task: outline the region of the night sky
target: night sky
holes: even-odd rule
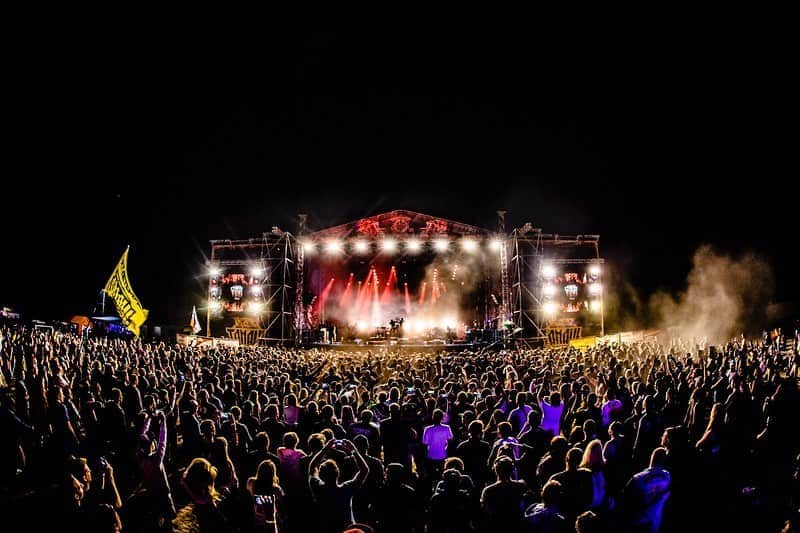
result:
[[[549,233],[601,235],[601,249],[617,282],[626,280],[645,297],[656,290],[681,290],[696,246],[708,242],[727,252],[753,251],[764,256],[774,267],[778,300],[800,299],[795,257],[798,244],[797,92],[782,43],[771,41],[731,43],[720,37],[602,35],[548,42],[512,31],[462,32],[446,36],[439,30],[394,32],[382,28],[367,32],[303,32],[268,35],[246,49],[187,43],[178,47],[106,47],[90,43],[81,52],[57,45],[13,80],[20,93],[8,102],[9,159],[2,187],[3,238],[0,303],[21,309],[28,318],[63,318],[88,311],[127,243],[132,246],[129,264],[133,286],[155,324],[184,324],[194,304],[202,305],[205,283],[202,266],[210,239],[258,236],[273,225],[295,232],[295,214],[308,213],[315,229],[400,207],[493,228],[496,209],[507,209],[509,228],[529,222]]]

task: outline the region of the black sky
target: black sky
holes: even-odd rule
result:
[[[657,36],[604,34],[548,40],[498,28],[450,34],[440,30],[398,32],[381,30],[272,33],[248,46],[224,46],[213,39],[174,46],[105,46],[89,41],[78,50],[55,46],[24,66],[11,82],[20,92],[9,104],[9,160],[1,203],[4,222],[0,304],[13,304],[33,316],[60,318],[88,310],[126,244],[131,244],[130,267],[133,285],[155,323],[182,323],[203,294],[202,263],[211,238],[255,237],[275,224],[294,232],[294,214],[307,212],[319,228],[391,209],[404,208],[493,227],[495,209],[508,209],[510,227],[529,221],[550,233],[600,233],[601,250],[617,273],[646,295],[658,289],[680,290],[696,246],[707,242],[733,254],[749,250],[764,255],[776,271],[778,300],[798,299],[800,294],[793,257],[797,242],[797,90],[787,49],[777,36],[757,40],[745,35],[691,37],[671,31]]]

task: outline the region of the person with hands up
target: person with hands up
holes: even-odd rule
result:
[[[175,507],[173,502],[164,462],[167,445],[167,425],[166,414],[161,410],[156,410],[155,415],[148,415],[139,438],[140,445],[137,455],[139,470],[139,488],[137,492],[147,503],[146,507],[156,515],[171,518],[175,516]],[[158,429],[157,439],[153,439],[150,433],[151,425],[156,425]]]
[[[352,499],[356,490],[363,485],[369,474],[369,467],[364,458],[350,440],[344,439],[331,439],[326,444],[312,459],[309,465],[309,483],[313,497],[319,507],[319,531],[326,532],[339,532],[354,521],[352,509]],[[349,480],[339,483],[340,469],[336,462],[330,458],[334,450],[339,450],[354,458],[357,468],[357,473]]]

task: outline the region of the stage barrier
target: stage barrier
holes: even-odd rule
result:
[[[177,343],[189,347],[216,347],[220,346],[236,348],[240,346],[240,342],[236,339],[222,338],[218,338],[202,336],[181,334],[177,334]]]

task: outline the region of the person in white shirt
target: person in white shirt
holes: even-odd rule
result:
[[[422,443],[426,446],[426,458],[428,462],[429,471],[432,476],[438,476],[442,469],[444,462],[447,457],[447,450],[448,442],[453,439],[454,435],[450,427],[442,422],[444,415],[443,410],[437,409],[433,413],[432,418],[433,424],[424,428],[422,439]]]

